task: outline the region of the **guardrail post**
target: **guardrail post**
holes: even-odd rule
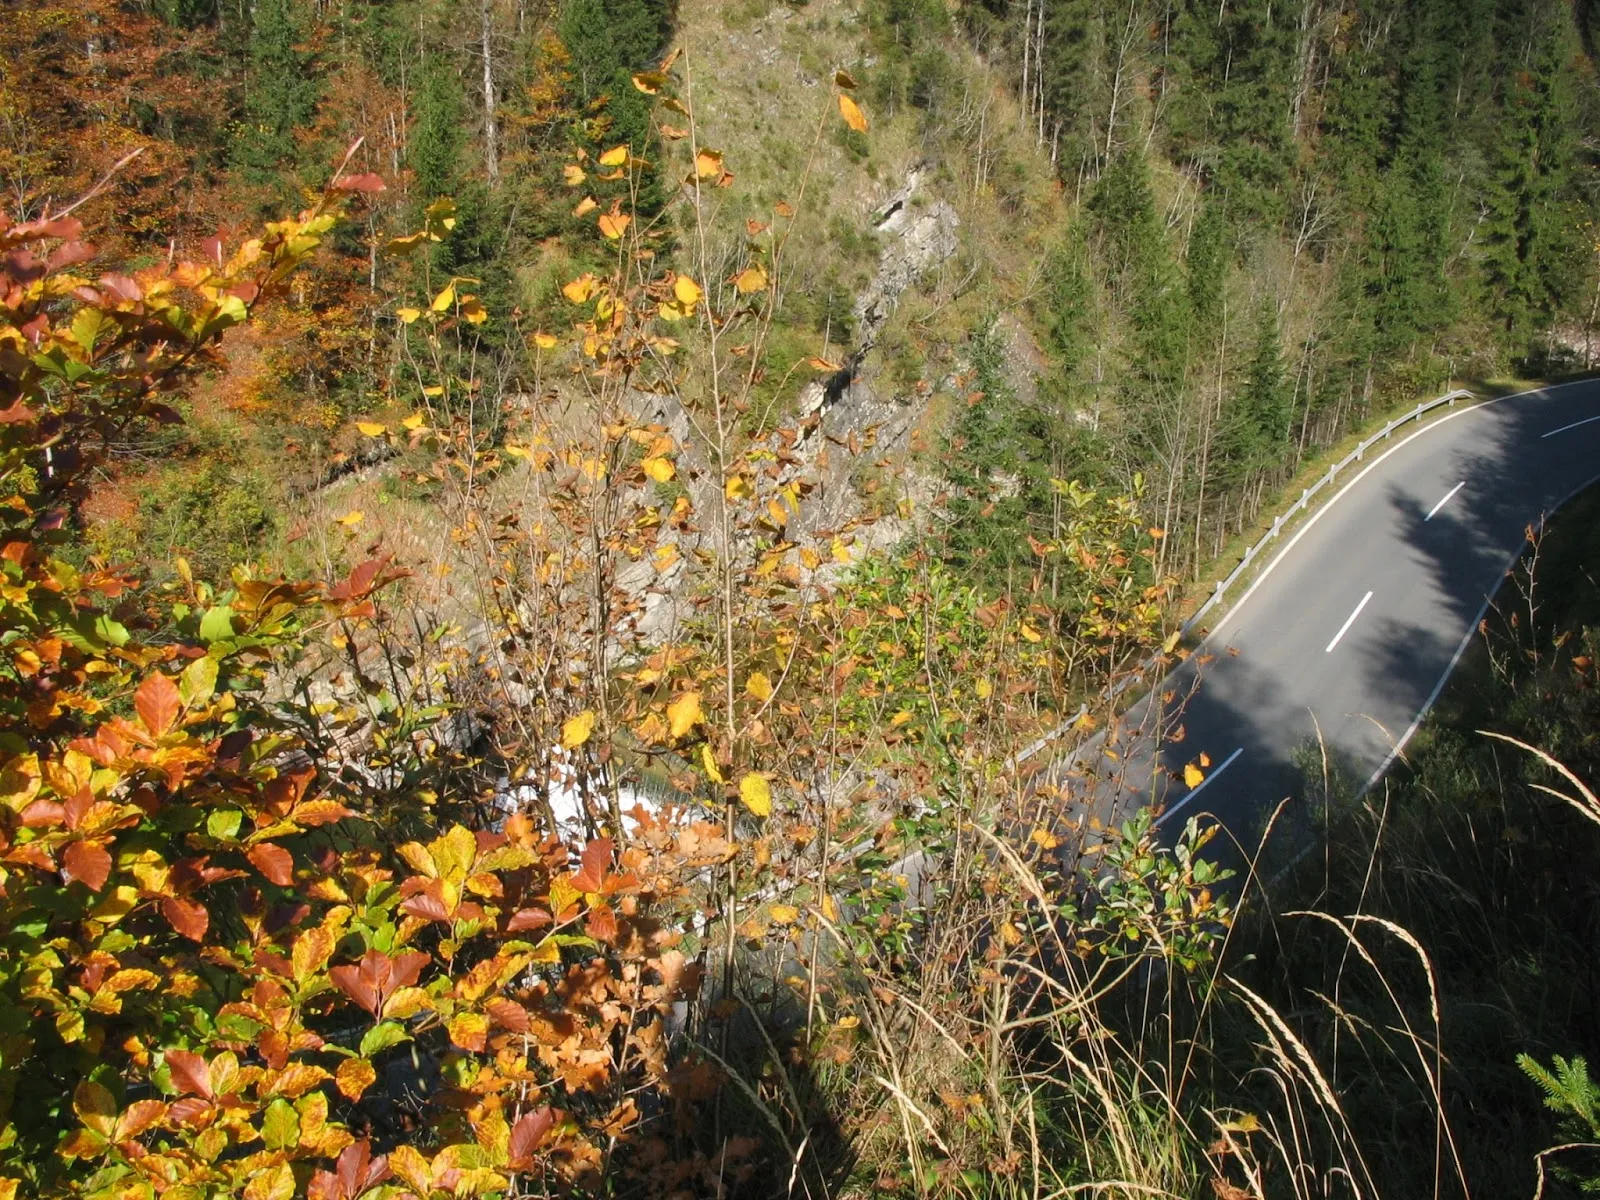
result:
[[[1275,517],[1271,536],[1275,538],[1278,536],[1282,521],[1282,517],[1280,516]]]

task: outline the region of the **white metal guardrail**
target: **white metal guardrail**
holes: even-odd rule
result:
[[[1361,461],[1367,451],[1379,442],[1388,439],[1396,429],[1441,406],[1452,406],[1457,399],[1475,398],[1475,394],[1465,389],[1458,389],[1429,401],[1421,402],[1413,409],[1393,419],[1380,430],[1362,442],[1345,458],[1330,466],[1325,474],[1303,492],[1297,501],[1274,519],[1272,527],[1254,544],[1247,549],[1242,560],[1227,577],[1215,584],[1212,596],[1182,625],[1182,634],[1187,636],[1240,578],[1245,575],[1264,550],[1278,537],[1285,523],[1298,513],[1307,510],[1312,498],[1336,481],[1340,473],[1353,463]]]
[[[1212,594],[1181,626],[1181,636],[1187,636],[1215,606],[1219,604],[1234,584],[1246,574],[1283,530],[1284,525],[1297,514],[1309,509],[1312,499],[1332,484],[1347,467],[1361,460],[1374,445],[1389,438],[1395,430],[1442,406],[1452,406],[1457,400],[1477,398],[1467,389],[1457,389],[1431,400],[1418,403],[1414,408],[1389,421],[1383,428],[1364,440],[1347,456],[1329,467],[1325,474],[1303,491],[1298,500],[1275,518],[1272,527],[1246,550],[1243,558],[1225,578],[1214,584]],[[1020,764],[1032,757],[1076,724],[1089,710],[1085,703],[1072,717],[1019,753],[1013,762]],[[1114,699],[1158,666],[1165,656],[1159,653],[1111,686],[1106,696]]]

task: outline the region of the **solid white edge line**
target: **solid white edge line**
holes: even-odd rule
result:
[[[1466,485],[1464,480],[1449,491],[1428,513],[1424,519],[1427,523]]]
[[[1240,746],[1230,755],[1197,786],[1191,790],[1159,818],[1154,824],[1158,827],[1173,816],[1192,800],[1242,755],[1244,747]]]
[[[1334,636],[1325,649],[1325,653],[1331,653],[1359,616],[1373,596],[1373,592],[1369,590]]]
[[[1600,420],[1600,416],[1594,416],[1556,429],[1541,435],[1541,440],[1550,438],[1556,435]]]
[[[1392,750],[1370,777],[1357,796],[1358,801],[1379,782],[1402,752],[1430,711],[1465,653],[1498,592],[1498,587],[1486,597],[1462,638],[1454,654],[1415,718],[1396,743]],[[1541,533],[1547,519],[1584,491],[1600,482],[1600,475],[1596,475],[1570,492],[1540,517],[1539,526]],[[1501,578],[1514,569],[1527,549],[1525,540],[1510,559]]]
[[[1199,648],[1205,647],[1218,637],[1227,623],[1235,617],[1254,593],[1298,542],[1339,500],[1392,454],[1398,452],[1413,440],[1437,429],[1453,419],[1505,401],[1528,396],[1549,395],[1552,391],[1575,386],[1600,384],[1600,380],[1592,379],[1570,381],[1490,399],[1457,410],[1416,430],[1375,459],[1318,509],[1266,565],[1251,585],[1207,633]]]

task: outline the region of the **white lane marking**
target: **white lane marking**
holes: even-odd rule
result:
[[[1163,814],[1156,824],[1160,824],[1174,816],[1177,812],[1191,801],[1235,761],[1243,754],[1243,747],[1239,747],[1198,785],[1192,789],[1174,805]]]
[[[1595,416],[1566,425],[1542,435],[1540,440],[1547,439],[1556,435],[1600,420],[1600,416]]]
[[[1464,480],[1452,489],[1430,510],[1425,518],[1425,522],[1430,520],[1466,485]]]
[[[1509,401],[1531,396],[1548,398],[1550,393],[1566,388],[1595,385],[1593,378],[1569,381],[1486,400],[1455,409],[1445,416],[1420,427],[1377,457],[1319,508],[1299,527],[1295,534],[1268,562],[1249,587],[1208,631],[1201,643],[1202,648],[1218,638],[1224,626],[1240,612],[1245,604],[1300,541],[1336,503],[1389,457],[1420,437],[1432,432],[1456,418]]]
[[[1325,648],[1325,653],[1331,653],[1347,632],[1373,596],[1373,592],[1369,590]]]
[[[1415,734],[1437,701],[1445,686],[1479,631],[1480,625],[1493,603],[1495,592],[1491,591],[1485,598],[1476,616],[1467,627],[1450,661],[1410,725],[1396,742],[1387,756],[1370,777],[1356,797],[1358,801],[1381,780]],[[1542,531],[1547,520],[1573,499],[1588,488],[1600,483],[1600,474],[1575,489],[1553,506],[1540,519],[1538,528]],[[1523,555],[1526,545],[1524,541],[1510,558],[1499,579],[1513,571]]]

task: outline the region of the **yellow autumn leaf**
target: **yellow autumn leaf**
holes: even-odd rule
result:
[[[1042,640],[1042,634],[1025,621],[1020,627],[1020,631],[1023,637],[1030,642],[1036,643]]]
[[[755,490],[748,480],[739,475],[733,475],[725,482],[725,495],[728,500],[738,500],[753,495]]]
[[[1060,839],[1050,830],[1043,828],[1036,828],[1031,832],[1030,839],[1044,850],[1051,850],[1060,845]]]
[[[563,723],[561,735],[561,745],[568,750],[578,749],[590,738],[596,722],[596,715],[591,709],[568,719]]]
[[[473,296],[462,297],[461,314],[470,324],[482,324],[487,321],[489,314],[485,307]]]
[[[859,133],[865,133],[869,127],[867,119],[858,104],[849,96],[842,93],[838,97],[838,103],[841,115],[848,126],[853,130]]]
[[[899,710],[891,719],[890,723],[891,727],[898,727],[907,723],[913,719],[913,713],[908,710]]]
[[[835,538],[831,545],[831,555],[835,562],[844,565],[850,563],[851,555],[848,547],[840,538]]]
[[[569,164],[563,168],[563,175],[565,183],[569,186],[575,187],[580,185],[586,180],[586,173],[578,166]]]
[[[836,372],[842,369],[839,363],[816,356],[807,359],[807,365],[817,370],[829,372]]]
[[[362,434],[368,437],[376,437],[384,435],[387,431],[387,427],[380,423],[365,421],[357,421],[357,428]]]
[[[741,294],[752,294],[766,289],[768,282],[768,277],[765,271],[758,263],[747,268],[737,277],[735,284],[737,291]]]
[[[447,310],[455,303],[456,293],[454,280],[439,293],[434,298],[431,305],[432,311],[441,312]]]
[[[700,300],[703,295],[703,291],[696,281],[687,275],[678,275],[673,286],[674,294],[680,304],[686,309],[692,309]]]
[[[756,671],[747,679],[746,688],[747,693],[760,702],[765,703],[772,696],[774,689],[770,680],[764,673]]]
[[[721,176],[723,169],[723,156],[721,152],[702,148],[696,155],[696,173],[701,178],[708,178]]]
[[[642,93],[649,95],[657,95],[668,82],[666,74],[658,71],[649,71],[632,74],[632,82],[636,89]]]
[[[360,510],[355,510],[337,519],[337,523],[347,528],[352,528],[360,523],[364,518],[364,512]]]
[[[598,160],[600,166],[611,167],[619,167],[628,161],[629,149],[627,145],[619,145],[603,153]]]
[[[993,694],[993,685],[988,679],[982,679],[977,682],[975,689],[977,695],[980,700],[986,700]]]
[[[663,137],[669,140],[682,140],[688,136],[688,130],[666,124],[662,124],[659,128],[659,131]]]
[[[675,467],[671,460],[659,456],[643,459],[642,466],[647,476],[658,483],[665,483],[671,481],[675,475]]]
[[[1201,768],[1195,763],[1189,763],[1184,768],[1183,774],[1186,785],[1192,789],[1197,787],[1203,782],[1205,775]]]
[[[859,1026],[860,1022],[859,1016],[849,1015],[840,1018],[837,1024],[838,1028],[845,1030],[853,1029]]]
[[[409,431],[415,431],[423,427],[425,420],[424,416],[421,412],[417,412],[403,419],[401,423],[403,427]]]
[[[702,763],[708,777],[713,783],[720,784],[724,783],[725,779],[719,768],[709,743],[702,743],[701,748]]]
[[[796,907],[785,904],[774,904],[769,907],[768,912],[769,917],[774,924],[785,925],[794,923],[799,918],[799,911]]]
[[[430,385],[422,387],[422,392],[425,397],[436,398],[442,396],[445,390],[442,385]]]
[[[557,338],[547,333],[541,332],[536,332],[533,339],[535,344],[539,349],[546,350],[555,348],[559,343]]]
[[[408,325],[414,323],[421,315],[421,310],[413,307],[401,307],[396,309],[396,316],[404,324]]]
[[[509,443],[503,445],[503,450],[506,455],[518,460],[527,459],[531,457],[530,451],[524,447]]]
[[[592,196],[586,196],[574,209],[572,215],[576,218],[580,218],[584,216],[598,208],[598,204]]]
[[[739,787],[740,798],[745,807],[753,814],[759,817],[768,817],[771,812],[771,794],[769,785],[765,778],[753,772],[742,777]]]
[[[675,739],[685,737],[703,719],[699,692],[686,692],[677,697],[667,708],[670,734]]]
[[[607,239],[615,241],[622,237],[631,219],[628,215],[616,212],[604,214],[599,218],[598,225],[601,232]]]
[[[588,302],[595,293],[597,285],[596,277],[591,273],[586,273],[565,285],[562,290],[565,297],[574,304],[583,304]]]

